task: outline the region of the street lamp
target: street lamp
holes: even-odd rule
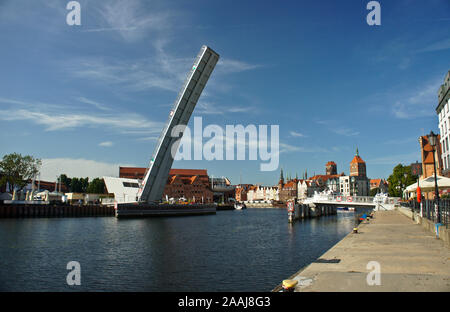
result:
[[[403,199],[407,199],[407,197],[405,198],[404,192],[406,188],[407,184],[407,180],[406,182],[407,177],[407,173],[404,173],[404,179],[405,177],[404,182],[404,183],[402,191],[402,197]]]
[[[436,223],[440,223],[439,199],[439,194],[437,180],[436,162],[435,157],[435,148],[437,144],[437,135],[433,133],[433,131],[432,130],[428,136],[429,142],[432,148],[433,158],[434,171],[435,189],[435,207],[436,219]]]

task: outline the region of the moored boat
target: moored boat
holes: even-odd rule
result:
[[[243,203],[236,202],[234,205],[234,207],[237,211],[238,210],[246,209],[246,205]]]

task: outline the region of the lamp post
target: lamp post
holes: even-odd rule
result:
[[[437,144],[437,135],[433,133],[433,131],[432,130],[428,136],[429,142],[432,148],[433,158],[434,171],[435,189],[435,205],[436,223],[440,225],[440,220],[439,201],[439,194],[437,180],[436,162],[435,157],[435,148]]]
[[[406,181],[407,175],[407,173],[404,173],[404,178],[405,178],[402,191],[402,198],[405,199],[407,199],[407,195],[406,198],[405,197],[405,190],[407,185]]]

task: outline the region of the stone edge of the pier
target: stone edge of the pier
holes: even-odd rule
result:
[[[359,223],[357,234],[349,233],[317,259],[339,259],[340,263],[311,263],[286,279],[298,280],[295,292],[324,292],[337,291],[341,292],[382,291],[450,291],[450,251],[448,240],[449,231],[444,226],[440,228],[441,239],[436,239],[432,222],[424,218],[418,219],[418,215],[402,207],[389,211],[376,211],[373,219]],[[379,285],[369,285],[366,278],[371,271],[366,268],[370,258],[381,261],[381,280],[386,282]],[[271,291],[278,292],[282,289],[281,283]],[[385,223],[381,223],[379,219],[384,219]],[[394,220],[389,220],[389,213]]]

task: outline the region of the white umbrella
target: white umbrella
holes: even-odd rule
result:
[[[435,178],[433,174],[432,176],[431,176],[419,181],[419,186],[420,186],[421,190],[424,191],[434,190],[435,188]],[[439,190],[440,189],[445,189],[450,188],[450,178],[443,177],[438,175],[436,178],[437,178],[437,182]],[[406,191],[411,192],[415,192],[417,189],[417,183],[418,185],[417,181],[416,183],[412,184],[407,187],[406,186]]]

